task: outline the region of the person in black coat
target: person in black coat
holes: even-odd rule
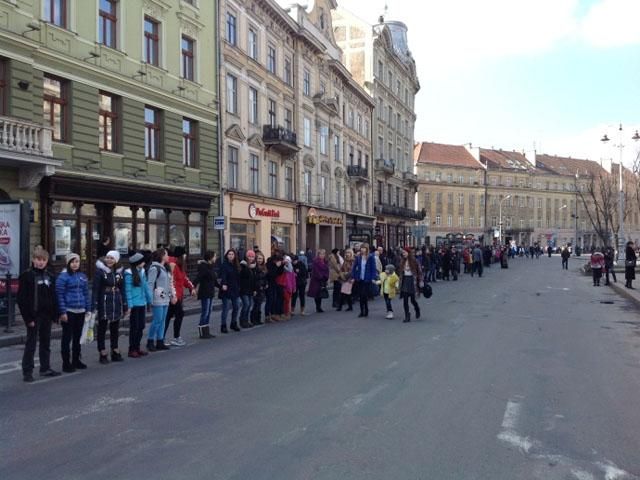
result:
[[[213,266],[216,259],[216,254],[212,251],[207,251],[204,256],[204,259],[198,262],[197,275],[193,284],[197,290],[197,297],[201,304],[201,313],[198,327],[200,338],[211,338],[216,336],[210,333],[210,318],[213,300],[215,296],[215,290],[217,283],[217,276]]]
[[[283,293],[283,288],[277,283],[277,279],[284,271],[284,256],[281,251],[275,250],[273,254],[267,261],[267,299],[265,309],[265,317],[267,322],[275,321],[279,321],[284,312]]]
[[[254,326],[249,321],[249,317],[255,292],[255,277],[254,272],[256,264],[255,263],[255,252],[252,250],[248,250],[245,255],[246,258],[240,262],[239,281],[239,291],[241,302],[240,323],[240,327],[246,329]]]
[[[307,266],[302,262],[298,256],[293,256],[292,261],[294,272],[296,275],[296,290],[292,296],[291,309],[293,313],[298,299],[300,300],[300,315],[305,316],[305,295],[308,277],[309,276]]]
[[[628,241],[626,245],[625,254],[625,272],[626,288],[633,289],[632,282],[635,278],[635,271],[637,259],[636,255],[633,241]]]
[[[239,263],[235,251],[231,249],[226,252],[220,268],[220,297],[222,300],[221,329],[221,333],[228,333],[226,320],[229,312],[229,307],[231,307],[232,315],[230,328],[235,331],[240,331],[237,321],[238,317],[240,302],[239,297],[240,293],[239,288]]]
[[[28,382],[33,382],[34,357],[37,341],[39,337],[40,376],[53,377],[61,374],[50,368],[50,343],[52,323],[57,321],[57,302],[55,288],[55,277],[47,268],[49,257],[48,252],[41,247],[35,247],[32,258],[32,268],[20,274],[17,296],[17,303],[27,328],[27,336],[22,361],[23,381]]]
[[[615,275],[614,267],[615,253],[612,247],[607,247],[604,253],[605,267],[606,280],[605,285],[609,285],[610,283],[609,276],[611,275],[613,277],[613,281],[617,283],[616,273]]]
[[[250,320],[252,325],[259,325],[263,324],[261,317],[262,317],[262,305],[265,300],[267,289],[267,274],[266,261],[263,253],[259,251],[256,251],[256,261],[255,268],[252,269],[255,292],[253,299],[253,307],[252,307]]]

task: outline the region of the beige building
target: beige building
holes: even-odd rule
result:
[[[418,181],[414,171],[413,155],[415,115],[415,96],[420,88],[414,60],[410,52],[407,41],[407,27],[403,22],[387,21],[381,16],[378,24],[372,26],[347,10],[338,8],[334,13],[334,31],[338,42],[344,53],[344,62],[355,78],[373,97],[376,109],[373,120],[372,136],[375,174],[373,188],[376,221],[375,244],[391,247],[408,244],[414,244],[418,241],[414,236],[416,220],[423,220],[424,213],[416,210],[415,197]]]

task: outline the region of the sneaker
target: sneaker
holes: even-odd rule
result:
[[[386,316],[385,318],[388,319],[393,319],[394,317],[394,315],[392,311],[389,311]]]
[[[60,372],[55,371],[50,368],[49,369],[44,371],[40,371],[40,376],[47,377],[56,377],[60,375]]]
[[[170,343],[171,346],[176,346],[181,347],[186,345],[186,342],[180,337],[179,337],[171,340]]]
[[[167,338],[165,338],[163,342],[166,347],[170,347],[172,344],[172,342]]]

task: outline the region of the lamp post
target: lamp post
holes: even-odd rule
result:
[[[511,196],[510,194],[502,198],[499,202],[499,235],[500,245],[503,245],[502,232],[503,234],[502,225],[502,203],[506,200],[512,197]]]
[[[624,146],[622,142],[623,138],[623,129],[621,123],[618,128],[619,136],[619,143],[613,146],[619,148],[619,191],[618,214],[619,223],[617,249],[618,251],[618,261],[620,264],[624,264],[625,258],[625,244],[624,221],[624,201],[623,178],[622,172],[623,168],[622,163]],[[640,139],[640,136],[637,130],[632,138],[635,142]],[[605,144],[610,141],[606,133],[601,140]]]
[[[578,256],[578,198],[578,184],[579,174],[576,170],[575,179],[576,177],[575,188],[575,205],[574,212],[573,216],[575,221],[574,247],[574,256]]]

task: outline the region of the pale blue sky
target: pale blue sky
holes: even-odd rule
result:
[[[640,128],[640,29],[637,23],[640,16],[640,0],[447,0],[388,0],[388,19],[405,21],[409,28],[409,44],[415,58],[422,88],[416,99],[417,120],[415,140],[459,144],[472,142],[476,146],[521,150],[536,147],[539,152],[595,159],[620,155],[613,145],[618,142],[617,126],[622,121],[625,164],[629,164],[640,148],[630,140],[636,128]],[[339,4],[373,23],[384,8],[385,0],[338,0]],[[598,141],[605,131],[616,141],[605,147]]]

